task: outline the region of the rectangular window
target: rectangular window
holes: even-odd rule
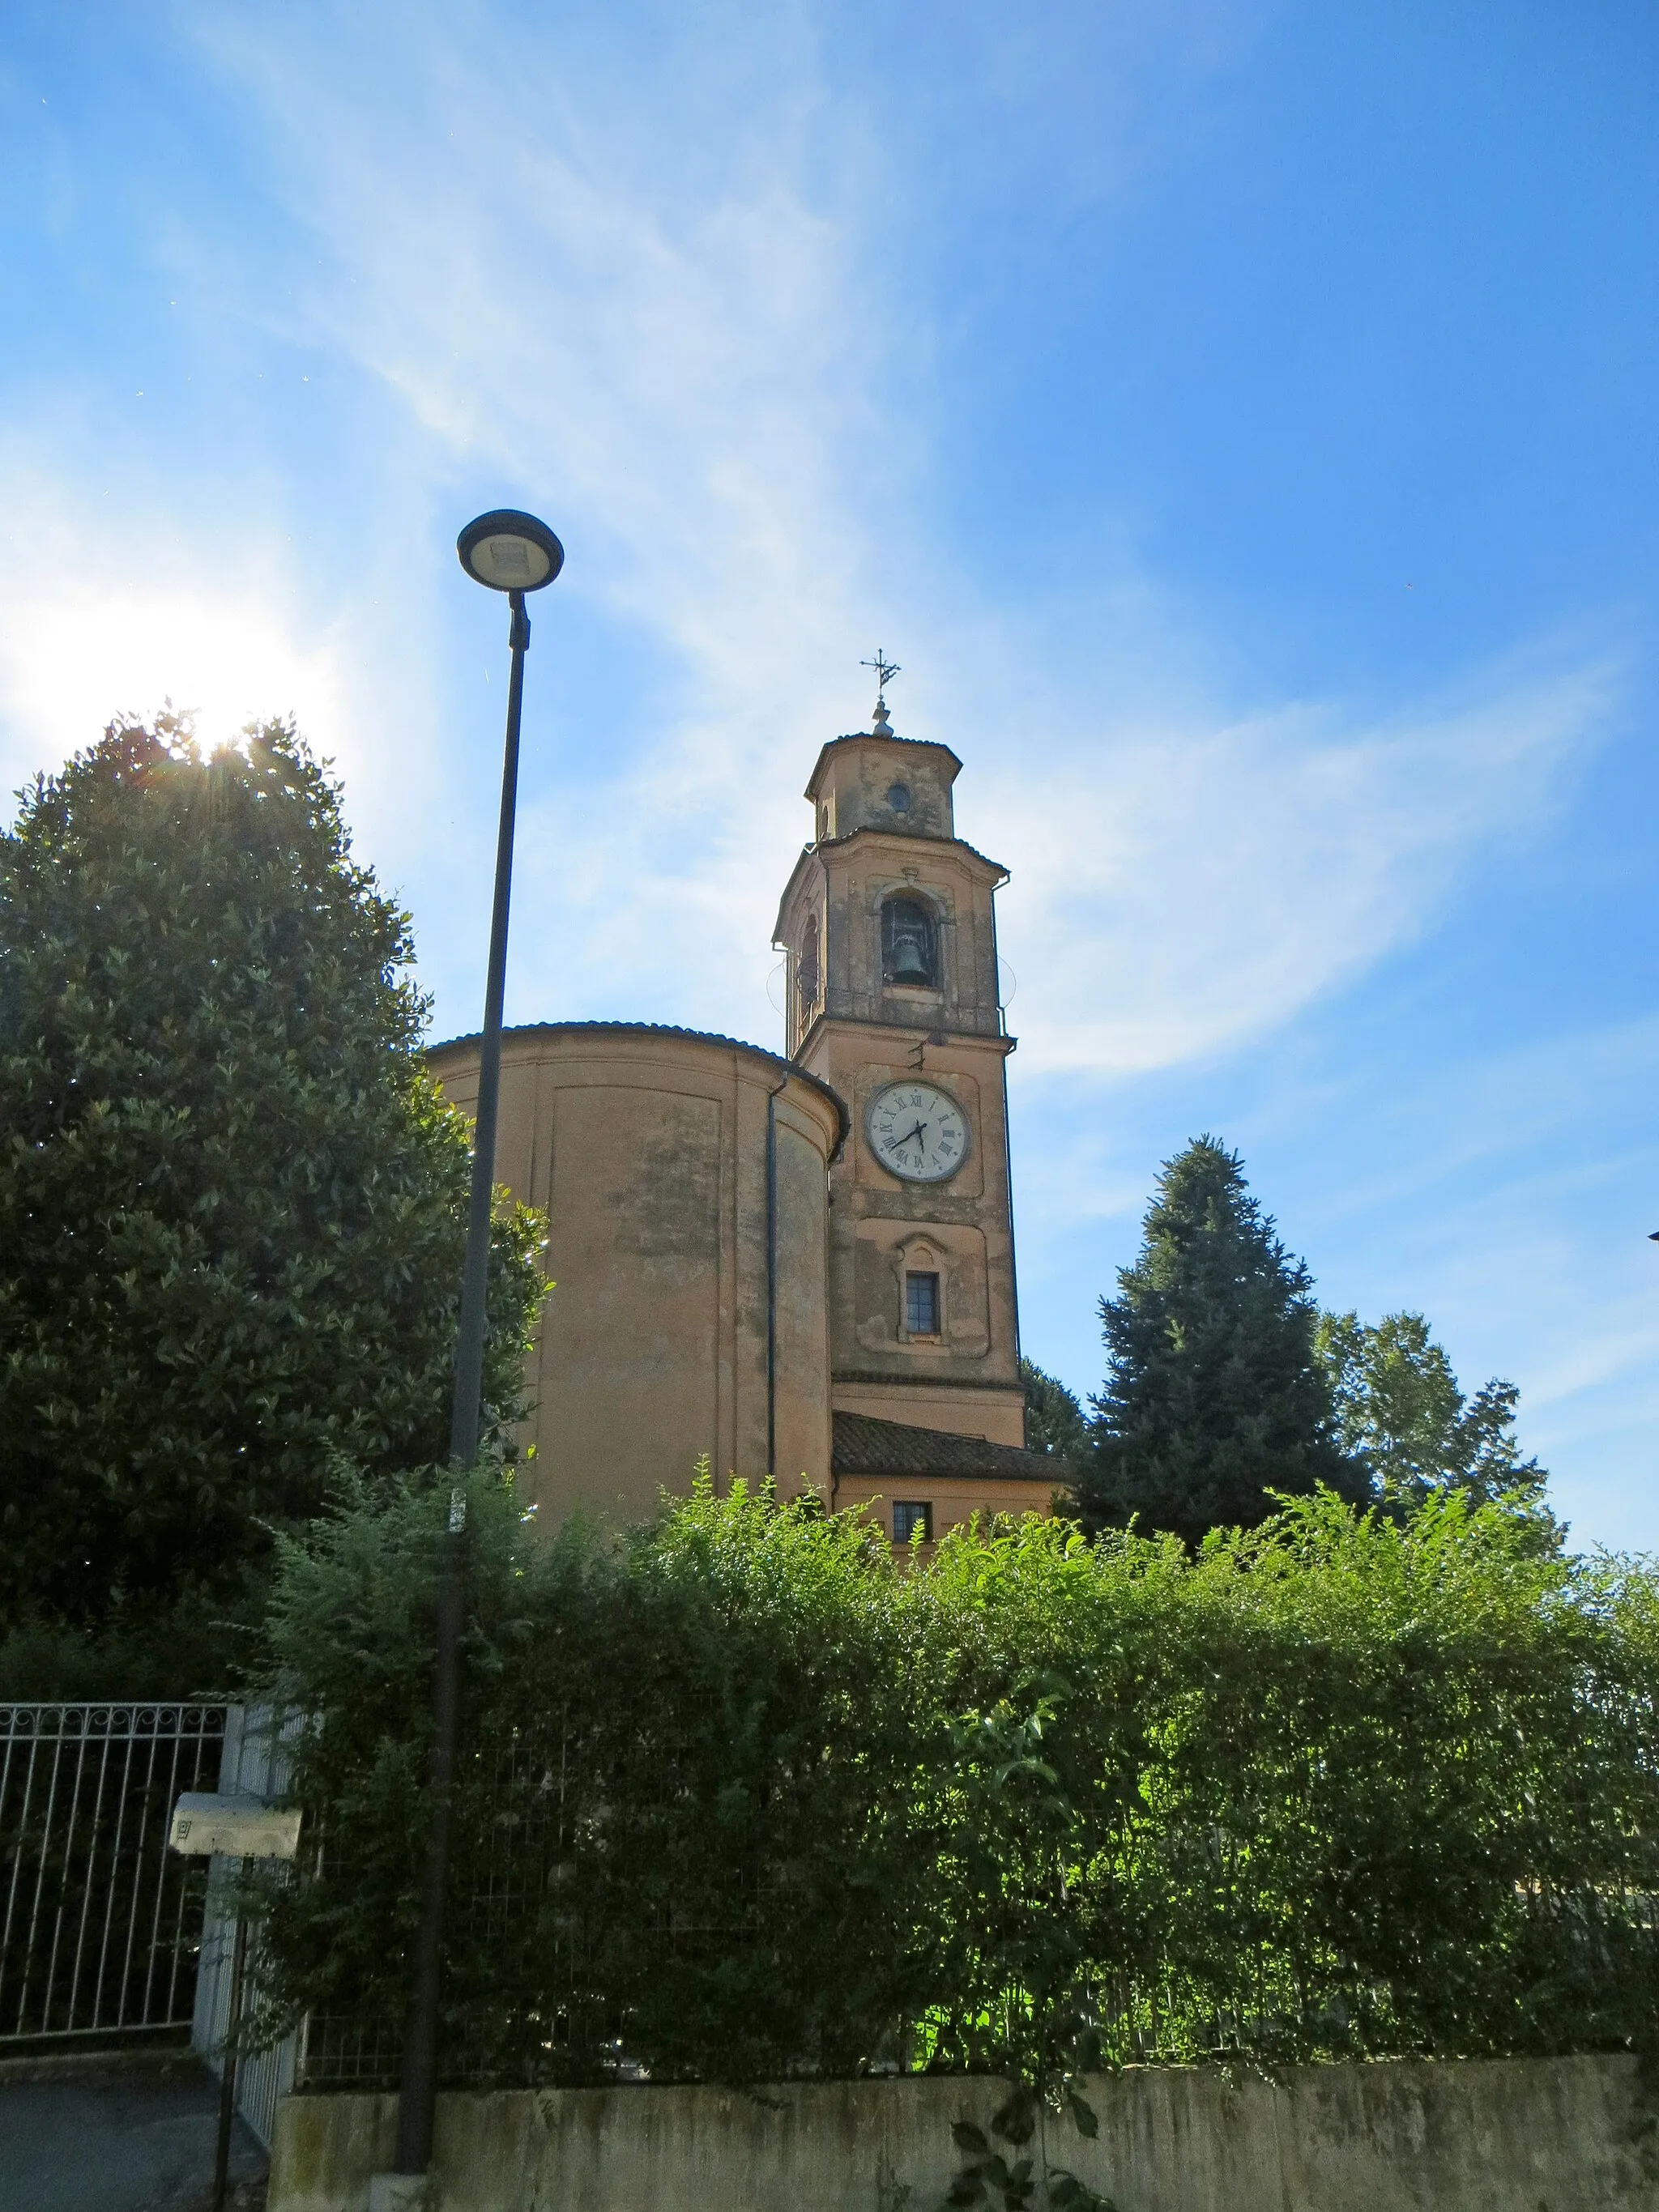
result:
[[[931,1502],[903,1501],[895,1503],[893,1508],[893,1537],[895,1544],[908,1544],[913,1541],[931,1541],[933,1534]]]
[[[906,1330],[911,1336],[939,1334],[939,1278],[936,1273],[908,1273],[905,1279],[906,1301]]]

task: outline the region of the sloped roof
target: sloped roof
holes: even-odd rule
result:
[[[837,1475],[939,1477],[1041,1481],[1054,1488],[1066,1486],[1071,1470],[1059,1456],[839,1410],[833,1414],[832,1470]]]

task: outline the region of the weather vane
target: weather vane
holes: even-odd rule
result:
[[[874,659],[861,660],[860,665],[872,668],[878,676],[878,708],[884,708],[884,692],[886,682],[901,672],[897,665],[886,662],[883,649],[878,647]]]

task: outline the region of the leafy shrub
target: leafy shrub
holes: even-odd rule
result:
[[[592,2078],[615,2068],[622,2045],[655,2074],[751,2075],[777,2070],[781,2052],[836,2071],[854,2069],[902,1997],[907,1902],[885,1886],[898,1858],[886,1832],[904,1814],[915,1624],[893,1597],[897,1571],[858,1524],[734,1492],[717,1502],[706,1481],[657,1528],[618,1543],[575,1522],[549,1543],[524,1540],[509,1492],[481,1476],[469,1512],[469,1595],[446,1996],[451,2050],[501,2077]],[[294,1790],[314,1813],[309,1875],[267,1899],[276,2003],[340,2017],[401,2021],[422,1863],[434,1567],[448,1486],[406,1489],[390,1508],[358,1493],[303,1546],[284,1545],[268,1694],[321,1717],[300,1747]]]
[[[572,1525],[548,1541],[526,1532],[507,1490],[480,1481],[470,1522],[469,1626],[446,1983],[447,2067],[472,2081],[727,2078],[910,2067],[1001,2071],[1050,2088],[1091,2065],[1242,2051],[1263,2057],[1653,2047],[1659,2022],[1658,1586],[1650,1569],[1542,1556],[1508,1512],[1441,1496],[1405,1521],[1355,1515],[1329,1492],[1288,1502],[1266,1526],[1184,1546],[1036,1520],[949,1536],[927,1570],[903,1571],[857,1521],[745,1492],[717,1499],[706,1480],[653,1527],[620,1539]],[[404,2005],[423,1838],[434,1563],[447,1492],[410,1485],[390,1506],[358,1496],[285,1552],[266,1692],[315,1716],[295,1771],[311,1854],[296,1881],[264,1895],[274,2027],[309,2008],[317,2079],[361,2045],[388,2071]]]

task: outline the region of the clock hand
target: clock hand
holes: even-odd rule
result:
[[[923,1138],[927,1125],[919,1121],[914,1129],[896,1141],[901,1145]]]

